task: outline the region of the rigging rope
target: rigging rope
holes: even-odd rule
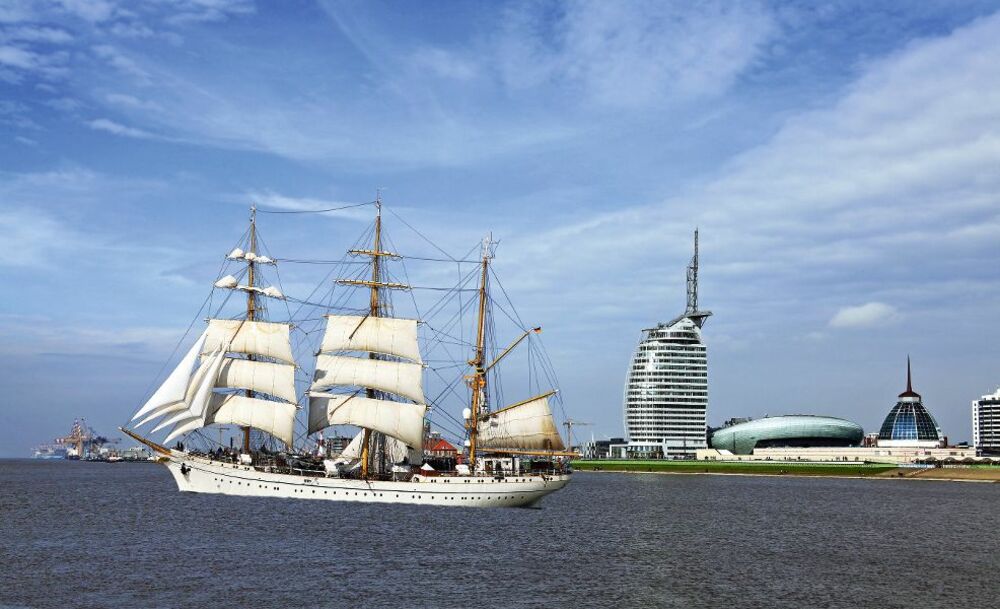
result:
[[[331,208],[310,210],[267,210],[258,208],[257,213],[278,214],[296,214],[319,213],[324,213],[338,211],[360,207],[368,205],[372,205],[376,202],[374,201],[350,204],[344,206]]]

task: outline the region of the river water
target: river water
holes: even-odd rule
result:
[[[240,498],[178,493],[165,468],[152,464],[0,461],[0,608],[139,608],[492,607],[789,607],[1000,607],[1000,485],[975,483],[732,476],[578,473],[569,487],[545,499],[540,509],[470,509],[365,505],[318,501]]]

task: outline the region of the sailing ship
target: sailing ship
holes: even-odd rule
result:
[[[490,379],[500,363],[541,328],[526,328],[506,349],[486,348],[492,330],[491,266],[495,242],[485,239],[473,271],[447,293],[474,292],[475,297],[459,304],[459,313],[475,304],[474,340],[450,342],[471,348],[471,358],[458,364],[467,392],[461,419],[454,419],[463,435],[459,458],[441,463],[422,452],[429,432],[429,412],[443,409],[443,399],[428,400],[424,392],[425,350],[449,341],[446,329],[435,328],[422,341],[416,318],[395,316],[390,294],[412,288],[388,275],[387,264],[404,257],[385,248],[381,197],[374,201],[375,215],[370,242],[347,251],[364,273],[337,279],[333,287],[362,292],[366,308],[324,307],[322,337],[313,355],[311,378],[301,379],[307,389],[296,391],[296,375],[303,370],[293,355],[292,334],[302,323],[267,320],[267,302],[293,300],[274,285],[263,286],[262,275],[281,260],[260,254],[256,207],[251,208],[249,229],[225,259],[239,270],[216,280],[214,289],[245,295],[245,310],[230,319],[216,313],[173,370],[121,430],[152,449],[169,470],[181,491],[264,497],[476,507],[529,506],[569,483],[571,453],[561,438],[551,408],[555,388],[496,409]],[[331,426],[354,426],[358,434],[338,455],[319,454],[307,448]],[[221,435],[213,450],[208,427],[235,426],[242,430],[242,446],[223,447]],[[296,451],[296,424],[304,417],[306,431]],[[449,386],[442,395],[463,397]],[[146,435],[167,434],[159,443]],[[145,436],[138,429],[156,422]]]

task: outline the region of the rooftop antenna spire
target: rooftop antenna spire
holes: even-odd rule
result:
[[[698,307],[698,280],[699,258],[699,231],[697,227],[694,232],[694,253],[690,263],[687,268],[687,304],[684,317],[690,318],[699,328],[703,326],[707,317],[713,314],[709,311],[701,311]]]
[[[900,398],[915,398],[918,400],[920,399],[920,395],[913,390],[912,385],[912,381],[911,366],[910,357],[908,354],[907,361],[907,384],[906,391],[899,395]]]
[[[699,232],[697,227],[694,232],[694,254],[687,269],[687,304],[686,313],[690,314],[696,312],[698,308],[698,295],[697,290],[699,255]]]

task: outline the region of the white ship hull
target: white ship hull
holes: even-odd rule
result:
[[[431,505],[459,507],[520,507],[533,505],[543,497],[566,486],[571,474],[507,476],[501,479],[485,476],[414,476],[413,480],[406,482],[345,479],[332,477],[291,475],[260,471],[248,466],[214,461],[172,450],[165,463],[181,491],[259,497],[271,497],[356,502]]]

